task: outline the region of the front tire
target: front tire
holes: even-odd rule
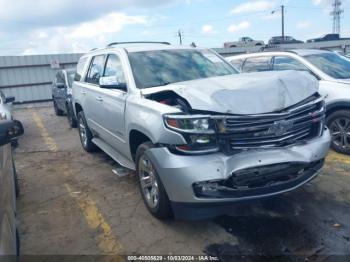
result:
[[[350,111],[348,110],[340,110],[333,113],[328,116],[326,122],[331,134],[332,137],[331,148],[340,153],[350,155]]]
[[[93,152],[96,151],[97,147],[96,146],[92,141],[93,137],[93,135],[88,126],[86,121],[85,116],[83,111],[80,111],[78,114],[78,125],[80,140],[83,147],[85,151],[89,152]]]
[[[172,216],[172,212],[170,202],[164,187],[155,168],[153,163],[145,153],[149,149],[154,148],[154,145],[150,142],[145,142],[138,147],[136,154],[136,167],[137,173],[139,180],[140,191],[144,202],[147,208],[151,214],[157,218],[162,219],[169,218]]]

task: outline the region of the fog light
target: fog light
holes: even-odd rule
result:
[[[191,136],[191,139],[192,143],[205,144],[212,142],[210,141],[210,137],[206,135],[197,135],[195,136]]]
[[[217,181],[210,181],[206,182],[203,182],[197,183],[193,185],[194,192],[197,197],[213,197],[217,196],[219,189],[220,191],[220,186]]]

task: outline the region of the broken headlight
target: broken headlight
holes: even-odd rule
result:
[[[164,115],[164,122],[166,127],[174,131],[181,133],[186,140],[187,144],[181,145],[176,145],[172,147],[175,149],[183,153],[194,154],[198,154],[216,152],[219,150],[215,129],[215,124],[212,119],[208,116],[196,115],[172,115]]]

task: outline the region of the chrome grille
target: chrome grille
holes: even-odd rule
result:
[[[325,112],[324,102],[319,98],[313,100],[304,102],[279,113],[255,115],[229,116],[224,118],[221,123],[219,122],[218,127],[220,134],[220,142],[228,150],[239,150],[252,148],[271,147],[280,147],[295,144],[295,143],[311,139],[322,134]]]

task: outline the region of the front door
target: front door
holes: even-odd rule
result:
[[[125,125],[124,121],[125,109],[125,105],[127,96],[127,92],[124,90],[100,88],[99,95],[99,104],[97,112],[97,118],[99,119],[99,123],[102,127],[103,131],[102,130],[101,136],[107,143],[113,147],[122,154],[126,154],[125,149]],[[112,76],[116,76],[119,83],[126,83],[126,80],[124,71],[123,66],[119,57],[117,54],[109,54],[107,58],[104,72],[103,76],[107,77]]]

